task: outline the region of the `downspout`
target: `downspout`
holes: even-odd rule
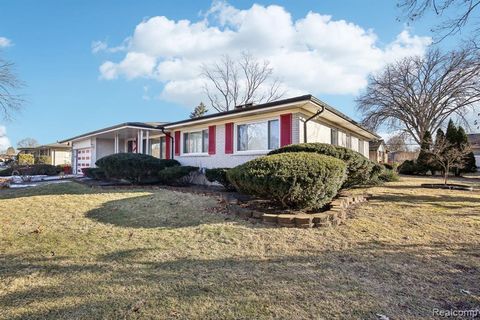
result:
[[[322,113],[324,112],[325,108],[322,104],[321,108],[315,114],[304,121],[304,143],[307,143],[307,123],[311,120],[312,120],[317,117]]]
[[[174,139],[170,134],[170,133],[165,132],[165,128],[163,127],[161,127],[161,130],[164,135],[171,139],[172,144],[170,150],[171,156],[170,154],[171,158],[169,159],[174,159],[174,147],[175,147],[174,143]]]

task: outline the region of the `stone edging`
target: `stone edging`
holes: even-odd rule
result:
[[[281,227],[313,228],[322,227],[337,226],[344,222],[348,214],[348,209],[357,204],[367,201],[367,195],[344,195],[334,199],[331,204],[331,208],[327,211],[321,213],[309,214],[273,214],[261,212],[240,206],[236,200],[228,197],[223,197],[229,212],[238,216],[243,219],[247,220],[254,223],[262,223],[266,225]]]

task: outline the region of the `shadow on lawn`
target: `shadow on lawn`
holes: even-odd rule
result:
[[[37,285],[33,282],[16,290],[4,292],[0,300],[0,315],[6,316],[17,307],[25,307],[27,311],[11,319],[45,318],[111,318],[150,317],[167,318],[175,316],[182,318],[275,318],[310,318],[315,317],[374,318],[377,312],[393,318],[431,317],[432,308],[449,309],[472,309],[477,306],[479,295],[477,284],[480,275],[478,247],[471,244],[436,243],[428,246],[412,245],[395,245],[379,242],[369,242],[352,249],[337,251],[310,251],[301,256],[273,256],[260,259],[245,257],[214,259],[196,259],[182,258],[162,262],[159,248],[141,248],[114,252],[81,262],[68,257],[40,259],[0,255],[0,278],[10,282],[19,277],[52,277],[59,280],[48,286]],[[460,290],[471,291],[468,295]]]
[[[36,196],[63,195],[81,195],[90,194],[113,193],[111,192],[120,193],[129,193],[150,191],[147,189],[136,188],[126,189],[110,189],[91,188],[79,183],[73,182],[68,182],[62,183],[41,185],[34,187],[11,189],[0,190],[0,199],[12,199]]]
[[[180,228],[196,226],[205,224],[220,223],[225,222],[227,218],[219,212],[223,210],[215,198],[207,197],[186,193],[177,193],[170,191],[165,191],[124,199],[110,201],[102,204],[102,206],[88,212],[86,217],[102,223],[111,224],[116,226],[134,228]]]

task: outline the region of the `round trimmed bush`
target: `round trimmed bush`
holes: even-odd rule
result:
[[[285,153],[304,152],[308,152],[321,154],[329,156],[345,161],[347,168],[347,178],[342,187],[346,188],[367,183],[371,177],[371,172],[374,166],[374,163],[361,154],[348,148],[321,143],[304,143],[300,144],[289,145],[272,151],[268,155]]]
[[[149,155],[130,153],[120,153],[114,154],[102,158],[96,161],[96,166],[103,170],[107,178],[122,179],[129,181],[136,184],[141,183],[151,183],[158,182],[158,172],[168,167],[179,166],[179,162],[175,160],[171,160],[159,159]]]
[[[271,155],[258,158],[250,161],[231,169],[227,173],[227,179],[240,191],[252,195],[273,200],[286,208],[293,208],[310,210],[322,208],[336,195],[346,178],[346,166],[344,162],[338,159],[328,156],[304,152]]]

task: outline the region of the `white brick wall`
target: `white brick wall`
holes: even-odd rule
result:
[[[211,168],[230,167],[234,167],[241,164],[258,157],[264,155],[264,154],[247,155],[243,154],[225,154],[225,125],[221,124],[216,126],[216,155],[202,155],[188,156],[184,155],[178,156],[173,157],[183,165],[196,166],[202,168]]]

